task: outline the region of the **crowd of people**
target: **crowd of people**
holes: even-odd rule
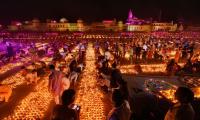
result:
[[[122,77],[122,75],[117,67],[118,64],[114,61],[110,68],[108,57],[99,55],[97,61],[103,64],[97,64],[98,76],[97,80],[102,90],[105,94],[111,94],[111,98],[113,105],[113,107],[108,114],[107,117],[108,120],[130,120],[134,119],[139,120],[158,120],[162,119],[169,120],[193,120],[195,117],[195,112],[191,104],[194,99],[194,94],[189,88],[183,87],[179,87],[174,95],[178,102],[170,107],[168,111],[164,116],[160,112],[162,111],[159,105],[158,106],[159,102],[157,97],[153,95],[146,93],[141,90],[133,96],[130,95],[128,90],[127,83]],[[61,104],[55,106],[53,110],[51,118],[54,120],[60,119],[58,120],[71,119],[78,120],[81,107],[77,105],[73,104],[77,92],[73,89],[69,89],[62,92],[61,100]],[[96,54],[98,55],[99,51],[96,48]]]
[[[174,95],[178,102],[170,107],[165,116],[163,114],[157,97],[140,90],[134,95],[130,95],[127,83],[123,78],[118,66],[124,64],[145,63],[155,62],[156,63],[162,62],[167,63],[166,71],[168,75],[200,74],[200,66],[198,46],[196,41],[192,39],[197,39],[199,35],[196,33],[168,33],[162,32],[160,33],[140,33],[120,35],[117,39],[113,38],[104,38],[91,40],[94,44],[96,59],[96,69],[98,70],[97,77],[98,85],[104,94],[108,94],[113,103],[113,107],[107,115],[107,120],[130,120],[134,119],[139,120],[158,120],[162,119],[169,120],[191,120],[195,119],[195,112],[191,104],[194,99],[194,93],[189,88],[183,87],[179,87]],[[27,51],[21,48],[18,53],[22,57],[31,56],[31,65],[28,67],[23,66],[23,75],[25,78],[27,85],[32,84],[37,84],[44,76],[48,76],[48,89],[54,99],[55,105],[52,111],[51,118],[53,120],[79,120],[79,114],[82,107],[75,104],[73,104],[76,96],[76,90],[78,82],[78,79],[84,69],[85,63],[85,54],[88,41],[84,40],[78,41],[73,41],[71,40],[82,39],[81,37],[70,37],[71,39],[66,42],[67,37],[68,38],[73,35],[66,36],[53,34],[53,38],[62,39],[62,41],[58,42],[53,40],[49,40],[47,45],[44,45],[42,49],[39,50],[30,40],[24,40],[18,42],[28,46]],[[11,62],[16,56],[14,48],[12,44],[8,44],[6,59],[8,57]],[[48,64],[40,59],[45,56],[52,56],[52,60],[50,60]],[[31,36],[28,34],[21,34],[16,37],[21,38],[25,36]],[[186,62],[182,68],[178,63],[181,62]],[[40,35],[40,38],[46,37],[48,35]],[[30,44],[24,43],[26,41],[30,42]],[[32,37],[39,35],[35,34]],[[77,50],[73,51],[74,47]]]
[[[167,65],[166,70],[167,74],[171,76],[172,74],[172,76],[175,75],[179,76],[186,75],[194,75],[199,76],[200,74],[200,61],[197,59],[193,60],[193,61],[190,59],[188,59],[186,63],[185,63],[183,67],[182,68],[179,64],[178,66],[178,63],[173,59],[169,61]]]
[[[24,78],[25,82],[28,86],[29,84],[36,85],[37,85],[38,81],[39,81],[45,78],[49,73],[51,71],[50,75],[49,84],[49,91],[53,91],[57,94],[54,90],[59,89],[59,95],[64,91],[60,89],[68,89],[70,85],[70,82],[72,87],[74,87],[78,78],[79,74],[83,69],[84,65],[83,64],[84,57],[85,45],[83,44],[78,44],[77,41],[71,42],[73,41],[67,40],[69,41],[62,41],[56,42],[52,41],[47,44],[45,43],[41,43],[40,48],[36,47],[36,43],[29,40],[27,41],[19,41],[18,45],[19,44],[23,44],[25,46],[22,46],[17,52],[15,46],[12,46],[13,42],[12,40],[10,41],[6,40],[8,41],[3,41],[5,45],[6,44],[8,43],[7,50],[5,57],[9,59],[8,63],[10,62],[14,64],[17,63],[18,59],[26,58],[30,58],[31,59],[27,59],[27,63],[23,63],[25,64],[21,67],[20,73]],[[8,102],[10,96],[10,92],[5,92],[9,97],[5,97],[5,101]],[[1,87],[1,91],[8,91],[2,88],[7,88],[7,85],[2,84]],[[59,81],[64,81],[62,82],[63,83],[54,81],[55,78]],[[56,99],[56,95],[55,98],[56,104],[60,102]],[[42,58],[47,58],[46,60]],[[2,95],[5,96],[7,95]]]
[[[135,62],[141,61],[146,62],[150,62],[153,60],[156,62],[166,62],[170,60],[172,58],[174,58],[176,62],[180,62],[184,60],[190,59],[194,59],[199,57],[199,52],[200,51],[196,52],[197,46],[194,41],[190,41],[186,39],[182,40],[161,39],[155,38],[148,38],[144,37],[146,38],[133,38],[132,40],[122,41],[112,41],[99,42],[99,40],[96,44],[98,48],[98,46],[103,46],[111,51],[115,57],[116,58],[120,58],[129,60],[129,64],[133,64]],[[194,56],[194,52],[195,50],[195,54]]]
[[[195,117],[195,112],[191,104],[191,103],[194,99],[194,94],[191,89],[190,89],[186,87],[179,87],[174,95],[178,102],[177,103],[173,105],[171,103],[171,107],[166,114],[167,115],[163,115],[162,105],[159,105],[159,98],[151,94],[147,93],[142,90],[138,89],[136,93],[134,95],[130,95],[127,85],[127,82],[123,79],[122,74],[121,74],[119,69],[117,69],[117,62],[110,59],[106,55],[102,56],[99,51],[99,49],[96,49],[97,54],[99,55],[98,59],[97,63],[98,62],[97,66],[100,85],[103,91],[107,93],[112,93],[112,99],[114,108],[111,110],[108,116],[108,120],[133,120],[131,119],[140,120],[158,120],[162,119],[169,120],[193,120]],[[185,64],[184,68],[187,66]]]

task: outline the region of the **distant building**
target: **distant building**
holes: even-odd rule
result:
[[[132,10],[130,10],[128,14],[128,18],[126,24],[129,25],[138,25],[145,24],[146,21],[141,19],[139,19],[134,15],[133,14]]]
[[[137,18],[133,13],[131,9],[128,14],[128,17],[125,24],[124,25],[123,21],[117,21],[116,19],[112,20],[104,20],[101,22],[95,22],[89,25],[86,25],[83,20],[79,19],[78,19],[76,23],[70,23],[66,18],[62,18],[57,22],[58,21],[48,19],[47,21],[42,23],[38,19],[34,19],[31,21],[25,21],[24,23],[16,22],[17,21],[10,23],[12,24],[8,26],[8,30],[13,31],[23,30],[26,31],[51,31],[56,32],[75,31],[80,31],[78,32],[85,31],[127,31],[134,32],[134,31],[138,32],[142,32],[161,31],[173,31],[180,30],[177,28],[177,24],[172,23],[174,22],[168,23],[164,23],[166,22],[161,23],[157,22],[152,22],[152,18],[151,20],[145,20]],[[182,26],[181,30],[183,28]]]
[[[173,24],[173,22],[171,23],[162,23],[154,22],[156,23],[151,23],[151,21],[147,21],[140,19],[138,19],[135,15],[134,17],[133,13],[131,9],[128,14],[127,22],[126,23],[127,27],[127,31],[138,31],[143,32],[158,31],[176,31],[177,29],[177,24]]]
[[[150,25],[127,25],[127,31],[130,31],[135,32],[133,31],[140,32],[150,32],[152,30],[152,26]]]
[[[82,20],[77,20],[77,23],[68,23],[67,19],[63,18],[58,22],[54,20],[47,20],[47,22],[45,23],[41,23],[39,20],[35,19],[31,21],[27,21],[23,23],[25,24],[19,24],[19,22],[12,22],[11,25],[8,26],[8,30],[11,31],[16,31],[20,30],[29,31],[56,31],[60,32],[67,31],[84,31],[85,27],[84,29],[84,24]]]
[[[200,31],[200,25],[195,25],[197,26],[187,26],[186,30],[189,31]]]
[[[152,31],[171,31],[172,32],[177,30],[177,24],[173,24],[173,22],[169,23],[152,23]]]

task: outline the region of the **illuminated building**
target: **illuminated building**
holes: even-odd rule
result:
[[[133,12],[130,9],[128,16],[127,22],[126,23],[127,27],[127,31],[136,31],[143,32],[158,31],[176,31],[177,29],[177,24],[173,24],[173,22],[169,23],[165,22],[159,23],[161,22],[155,22],[151,23],[150,21],[146,21],[141,19],[138,19],[138,18],[134,16]]]
[[[61,18],[59,22],[58,22],[54,20],[47,20],[46,23],[43,23],[38,20],[39,19],[34,19],[31,21],[25,21],[23,24],[19,22],[12,22],[11,25],[8,26],[8,30],[11,31],[16,31],[20,30],[27,31],[54,31],[58,32],[69,31],[82,31],[86,28],[85,27],[82,20],[77,20],[77,23],[69,23],[66,18]]]
[[[173,22],[169,23],[152,23],[152,31],[176,31],[177,29],[177,24],[173,24]]]
[[[123,31],[124,25],[123,26],[123,21],[119,21],[118,24],[118,29],[119,31]]]
[[[125,26],[122,21],[117,22],[115,18],[114,20],[104,20],[101,22],[95,22],[88,26],[87,29],[87,30],[94,31],[121,31],[125,30]]]
[[[47,20],[47,22],[45,23],[41,23],[38,19],[34,19],[31,21],[27,21],[23,24],[20,24],[20,22],[15,22],[15,23],[8,26],[8,30],[13,31],[21,30],[30,31],[52,31],[56,32],[73,31],[123,31],[138,32],[142,32],[161,31],[175,31],[177,30],[182,31],[183,29],[183,25],[179,30],[176,23],[175,25],[173,22],[167,23],[169,22],[152,22],[152,20],[145,20],[137,18],[133,13],[131,9],[128,14],[128,17],[125,24],[124,25],[122,21],[117,21],[116,19],[112,20],[104,20],[101,22],[95,22],[91,24],[87,25],[85,24],[83,20],[79,19],[75,23],[71,23],[65,18],[61,18],[59,22],[58,22],[54,20]]]
[[[140,25],[145,23],[145,21],[141,19],[138,19],[135,15],[134,17],[133,13],[131,9],[128,14],[128,16],[127,23],[125,24],[130,25]]]
[[[77,19],[77,27],[78,31],[84,31],[84,27],[83,20],[79,19],[78,21]]]
[[[65,22],[61,21],[63,22],[61,22],[52,21],[45,24],[48,24],[46,26],[48,31],[67,31],[69,27],[69,23]]]
[[[21,29],[21,27],[22,23],[18,21],[13,21],[12,20],[11,25],[8,26],[8,29],[12,31],[16,31]]]

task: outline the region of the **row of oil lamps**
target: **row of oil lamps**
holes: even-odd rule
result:
[[[83,77],[80,81],[78,88],[78,90],[75,103],[80,105],[81,106],[80,115],[80,119],[83,120],[102,120],[106,119],[104,109],[105,109],[104,104],[104,103],[102,100],[104,97],[103,93],[97,88],[96,72],[95,63],[95,53],[93,48],[91,44],[90,43],[86,52],[86,65],[85,69],[83,73]]]

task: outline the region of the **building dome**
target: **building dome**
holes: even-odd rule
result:
[[[60,21],[62,23],[67,23],[69,21],[65,18],[61,18]]]

